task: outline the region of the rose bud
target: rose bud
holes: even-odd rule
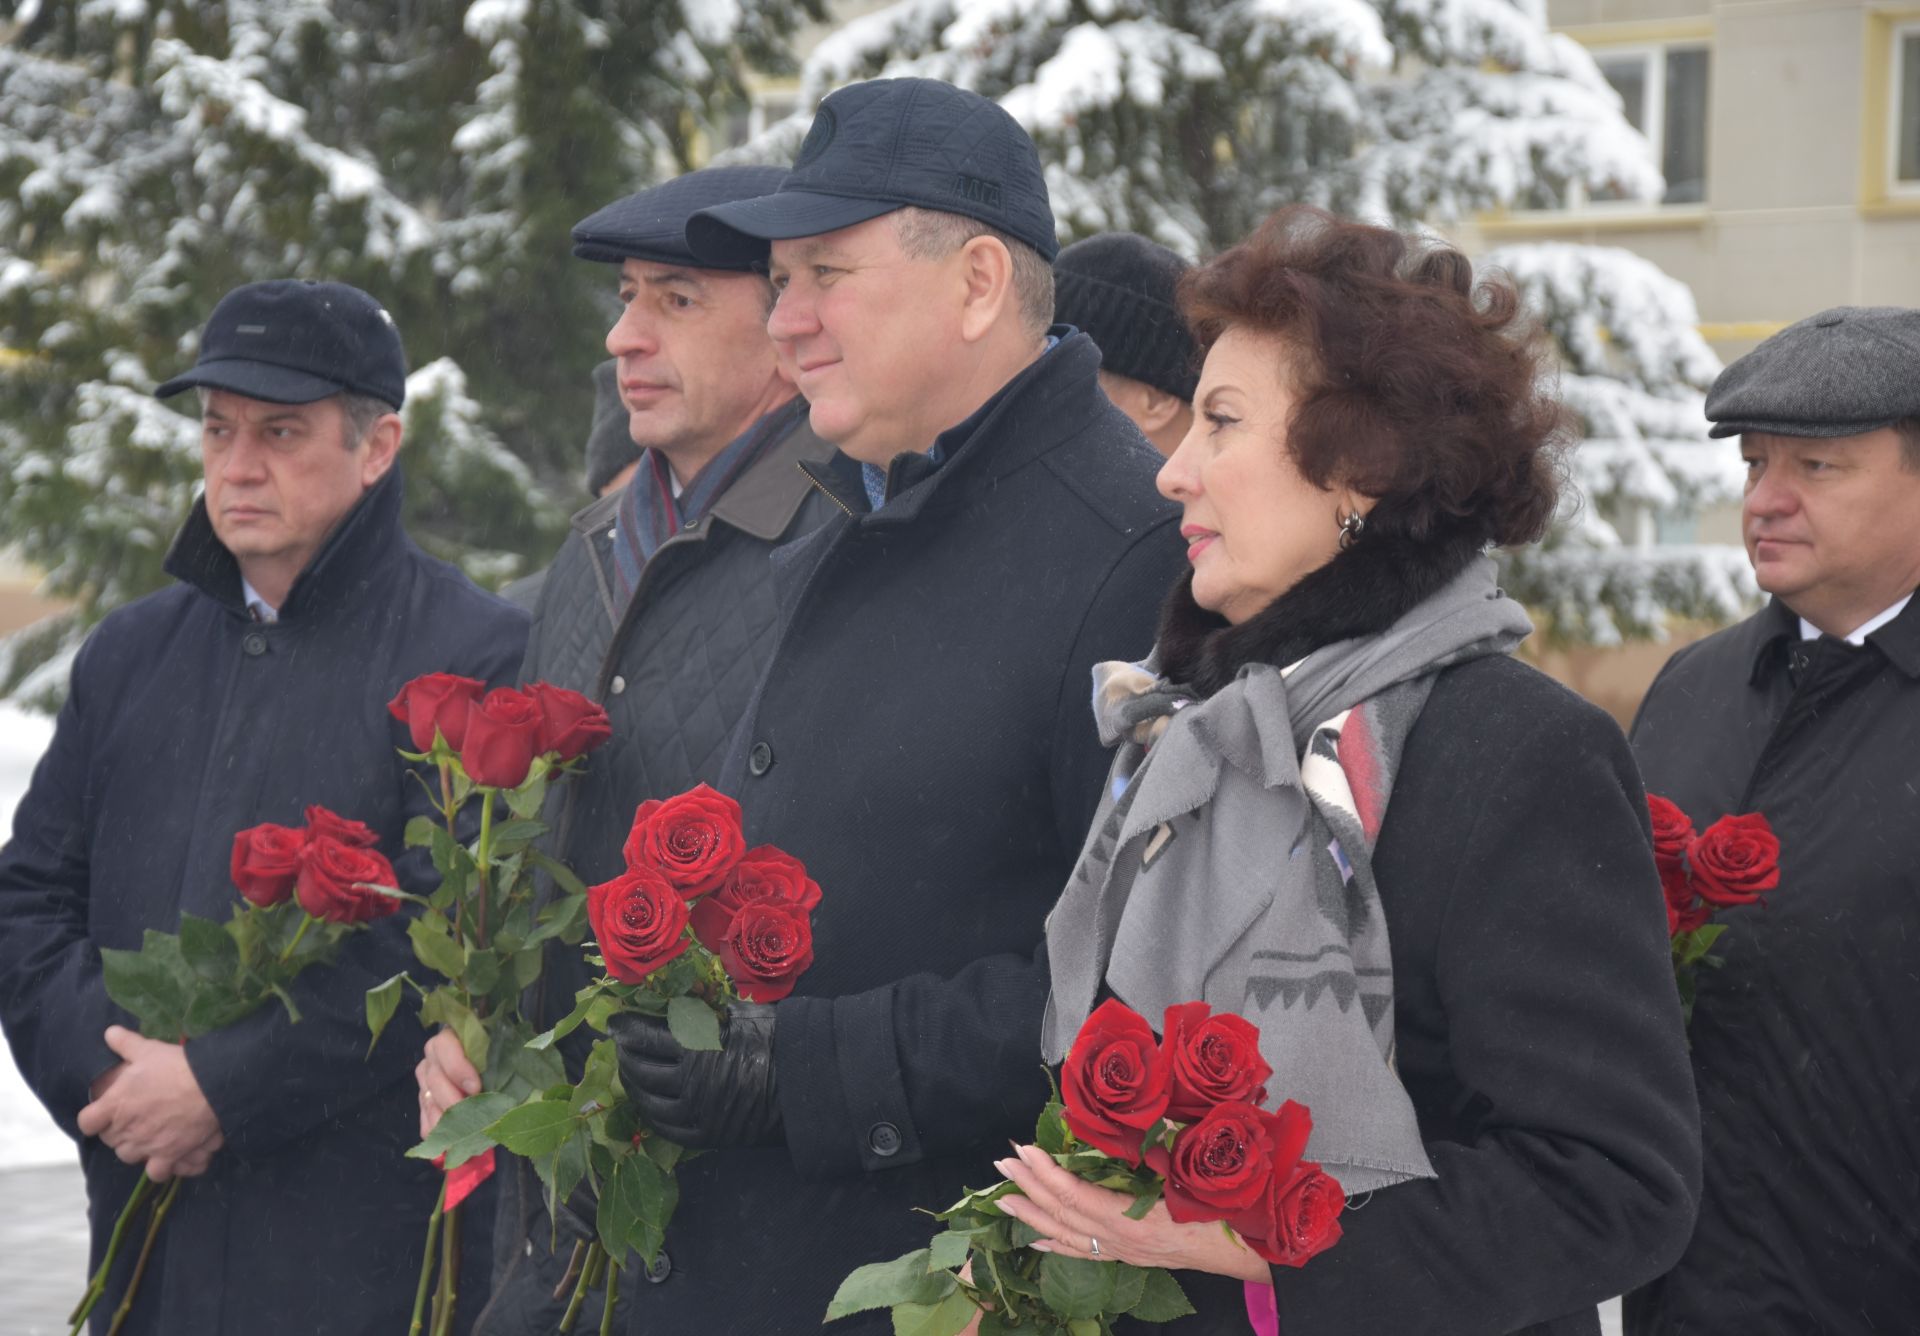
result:
[[[623,983],[636,984],[683,953],[688,943],[683,931],[689,918],[686,901],[663,877],[645,868],[631,869],[612,880],[587,889],[588,918],[610,976]]]
[[[436,728],[451,749],[458,750],[464,738],[469,706],[486,692],[486,684],[477,679],[445,673],[432,673],[417,677],[406,684],[388,705],[390,713],[407,727],[414,751],[424,753],[432,749]]]
[[[1710,825],[1688,848],[1688,860],[1693,873],[1694,888],[1701,897],[1716,905],[1735,906],[1750,904],[1759,899],[1762,892],[1776,888],[1779,882],[1779,842],[1763,814],[1754,813],[1724,817]]]
[[[1119,1001],[1109,998],[1086,1019],[1068,1053],[1061,1074],[1065,1122],[1074,1135],[1091,1146],[1138,1167],[1146,1132],[1164,1115],[1170,1096],[1170,1064],[1146,1021]]]
[[[1686,907],[1676,907],[1670,899],[1666,905],[1670,937],[1686,932],[1694,931],[1706,925],[1711,917],[1713,905],[1697,899]]]
[[[371,828],[359,821],[347,819],[319,805],[310,805],[305,810],[306,835],[309,843],[324,836],[354,848],[374,848],[378,843],[378,836]]]
[[[1667,883],[1670,870],[1677,872],[1683,883],[1685,878],[1685,855],[1695,836],[1691,821],[1677,805],[1660,795],[1648,794],[1647,800],[1651,818],[1655,859],[1661,871],[1663,884]]]
[[[1229,1013],[1214,1015],[1206,1002],[1190,1002],[1166,1008],[1163,1027],[1163,1045],[1171,1062],[1171,1097],[1165,1116],[1176,1121],[1193,1123],[1214,1106],[1224,1102],[1264,1103],[1265,1083],[1273,1073],[1258,1051],[1259,1030],[1240,1016]]]
[[[692,790],[665,800],[650,800],[639,807],[623,850],[628,868],[652,868],[690,900],[721,887],[743,856],[745,848],[739,803],[702,783]]]
[[[1243,1235],[1256,1254],[1272,1265],[1299,1267],[1334,1244],[1343,1236],[1339,1218],[1345,1207],[1344,1193],[1337,1181],[1312,1162],[1301,1161],[1290,1176],[1275,1175],[1268,1214],[1270,1229],[1264,1236]]]
[[[1146,1164],[1166,1179],[1164,1195],[1171,1218],[1180,1223],[1226,1219],[1254,1208],[1266,1199],[1276,1167],[1273,1143],[1267,1119],[1250,1103],[1235,1101],[1214,1105],[1205,1115],[1176,1135],[1171,1151],[1156,1143],[1146,1148]]]
[[[368,887],[397,888],[397,880],[390,862],[375,850],[352,846],[327,835],[309,838],[294,892],[303,911],[317,919],[338,923],[357,923],[389,915],[401,909],[402,901]]]
[[[716,954],[735,913],[748,903],[764,899],[789,904],[809,913],[821,902],[821,889],[806,873],[803,863],[771,844],[748,850],[725,883],[693,904],[692,921],[697,938]]]
[[[539,705],[517,689],[500,688],[469,704],[466,728],[459,750],[460,760],[469,778],[477,785],[499,789],[513,789],[524,783],[537,752],[543,721]]]
[[[611,726],[605,709],[580,693],[543,682],[534,682],[523,687],[522,691],[539,706],[542,717],[542,728],[537,746],[540,753],[555,753],[562,764],[579,757],[599,746],[611,736]]]
[[[284,902],[292,893],[298,876],[301,855],[306,843],[305,832],[271,823],[264,823],[237,833],[234,838],[230,864],[231,878],[240,895],[254,905],[265,907]]]
[[[811,926],[806,911],[793,904],[763,899],[750,902],[734,913],[717,953],[743,999],[756,1002],[773,1002],[789,996],[798,978],[813,962]]]

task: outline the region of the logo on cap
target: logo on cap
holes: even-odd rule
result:
[[[819,157],[833,141],[837,130],[837,118],[832,108],[823,104],[819,107],[792,166],[797,169]]]
[[[974,204],[997,209],[1001,203],[1001,187],[998,183],[963,174],[955,174],[952,186],[953,193]]]

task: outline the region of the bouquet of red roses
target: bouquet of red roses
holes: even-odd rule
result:
[[[391,863],[374,848],[378,838],[370,828],[318,806],[308,806],[302,829],[264,823],[236,834],[229,863],[233,882],[243,900],[226,923],[183,913],[177,934],[148,929],[139,950],[101,949],[103,983],[110,998],[134,1016],[139,1032],[149,1038],[181,1043],[236,1023],[276,998],[296,1023],[301,1015],[287,986],[307,967],[332,963],[346,935],[367,921],[397,912],[402,904]],[[77,1335],[99,1302],[127,1231],[144,1208],[153,1208],[137,1265],[109,1329],[117,1333],[125,1323],[159,1230],[185,1180],[176,1177],[161,1191],[143,1171],[113,1228],[106,1253],[69,1321]]]
[[[1656,859],[1666,905],[1673,964],[1685,1016],[1690,1021],[1696,994],[1695,968],[1702,963],[1717,967],[1722,959],[1709,953],[1727,925],[1709,922],[1715,909],[1755,904],[1780,883],[1779,842],[1765,816],[1759,813],[1724,816],[1699,833],[1680,807],[1660,795],[1648,794]]]
[[[436,672],[411,680],[389,704],[389,713],[406,725],[415,751],[400,751],[405,760],[433,767],[439,786],[427,785],[438,818],[415,817],[406,832],[408,846],[428,849],[441,880],[408,926],[415,957],[431,973],[423,984],[402,972],[367,992],[367,1018],[375,1043],[397,1009],[404,987],[420,995],[420,1021],[453,1029],[487,1090],[510,1104],[564,1079],[557,1056],[527,1048],[533,1030],[519,1015],[520,995],[538,977],[547,940],[579,941],[584,933],[584,890],[570,871],[535,847],[547,828],[537,819],[551,783],[578,769],[582,757],[605,741],[611,729],[603,708],[577,692],[540,682],[489,691],[478,679]],[[409,1330],[420,1333],[430,1292],[433,1306],[425,1328],[438,1335],[451,1331],[457,1302],[460,1205],[493,1171],[492,1152],[449,1166],[440,1201],[428,1220],[426,1249]],[[535,869],[547,871],[560,891],[547,905],[536,906]],[[468,806],[478,802],[477,838],[467,842],[461,832],[475,830]]]
[[[664,1018],[678,1041],[689,1049],[720,1050],[722,1017],[734,1001],[773,1002],[788,995],[812,959],[811,913],[822,893],[798,860],[771,845],[746,849],[738,803],[703,784],[689,792],[640,805],[624,847],[625,871],[586,892],[586,909],[597,947],[587,958],[605,972],[577,994],[572,1013],[526,1045],[530,1052],[547,1055],[556,1041],[584,1025],[604,1036],[611,1018],[622,1011]],[[579,1083],[557,1082],[523,1100],[488,1093],[455,1104],[412,1156],[444,1156],[449,1168],[499,1145],[532,1161],[548,1192],[550,1216],[585,1181],[597,1195],[595,1242],[577,1246],[567,1273],[574,1294],[560,1330],[568,1331],[588,1291],[605,1286],[604,1323],[611,1323],[620,1271],[631,1252],[651,1261],[658,1253],[678,1197],[673,1171],[684,1150],[642,1126],[620,1086],[614,1043],[605,1037],[593,1043]]]
[[[1175,1222],[1220,1222],[1270,1265],[1300,1266],[1338,1241],[1345,1198],[1336,1180],[1303,1156],[1312,1125],[1309,1109],[1289,1099],[1273,1112],[1264,1108],[1271,1069],[1259,1056],[1257,1028],[1243,1018],[1194,1002],[1168,1007],[1159,1039],[1144,1018],[1111,998],[1093,1012],[1078,1033],[1061,1069],[1059,1095],[1040,1115],[1035,1143],[1062,1167],[1090,1183],[1134,1197],[1129,1214],[1138,1219],[1162,1199]],[[1194,1311],[1170,1271],[1035,1251],[1036,1231],[997,1205],[1019,1188],[1004,1181],[936,1214],[947,1226],[924,1248],[891,1262],[860,1267],[843,1282],[826,1314],[829,1321],[868,1309],[889,1307],[897,1331],[952,1336],[977,1317],[982,1336],[1017,1330],[1076,1336],[1108,1333],[1121,1315],[1164,1323]]]

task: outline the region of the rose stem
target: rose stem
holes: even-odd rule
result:
[[[587,1292],[591,1288],[600,1252],[600,1245],[595,1242],[589,1244],[587,1254],[572,1296],[558,1328],[562,1334],[571,1332]]]
[[[294,936],[280,955],[279,962],[285,964],[314,920],[312,916],[303,912],[301,923]]]
[[[587,1247],[586,1240],[576,1240],[566,1269],[561,1279],[555,1286],[552,1293],[552,1298],[557,1301],[570,1292],[576,1282],[582,1262],[582,1257]]]
[[[410,1336],[421,1336],[425,1306],[435,1258],[435,1247],[440,1226],[446,1190],[443,1176],[439,1196],[429,1218],[425,1249],[408,1331]]]
[[[446,1212],[442,1239],[443,1249],[442,1264],[444,1291],[446,1300],[442,1326],[443,1336],[452,1336],[457,1305],[460,1252],[461,1217],[460,1206]]]
[[[484,949],[487,945],[488,903],[490,896],[490,868],[492,837],[492,821],[494,790],[483,787],[480,791],[482,798],[481,825],[478,846],[477,873],[479,896],[477,910],[477,929],[476,944]]]
[[[110,1325],[108,1336],[118,1336],[125,1324],[130,1312],[159,1231],[180,1189],[183,1180],[176,1177],[170,1183],[156,1205],[131,1279]]]
[[[610,1263],[607,1272],[607,1280],[604,1292],[603,1311],[598,1336],[611,1336],[615,1311],[618,1295],[620,1268]]]
[[[151,1195],[154,1184],[143,1170],[115,1224],[103,1260],[69,1319],[73,1336],[82,1330],[86,1319],[102,1297],[110,1271],[131,1221]]]

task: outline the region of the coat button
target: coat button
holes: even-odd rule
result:
[[[876,1156],[889,1157],[898,1153],[902,1146],[902,1137],[898,1128],[892,1123],[883,1121],[870,1128],[868,1136],[868,1146]]]
[[[763,741],[754,744],[749,752],[748,765],[749,773],[755,777],[764,776],[774,765],[774,755],[771,746]]]
[[[258,656],[265,653],[268,646],[264,635],[256,631],[248,633],[243,640],[243,651],[250,656]]]
[[[666,1251],[663,1249],[646,1268],[645,1276],[649,1283],[660,1284],[667,1280],[671,1272],[671,1261]]]
[[[612,679],[609,685],[611,693],[615,695],[622,694],[626,688],[626,683],[623,676],[616,675]]]

